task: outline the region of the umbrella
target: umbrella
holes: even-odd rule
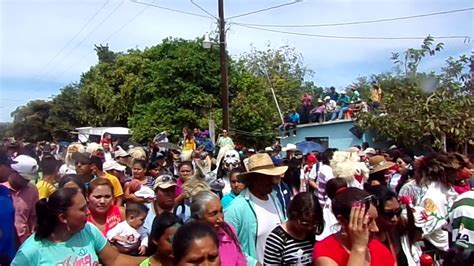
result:
[[[179,150],[180,148],[179,146],[173,143],[167,142],[158,142],[157,145],[162,148],[174,150]]]
[[[325,151],[327,149],[320,144],[312,141],[303,141],[295,144],[297,146],[297,150],[300,150],[303,154],[307,154],[313,151],[317,151],[321,153]]]

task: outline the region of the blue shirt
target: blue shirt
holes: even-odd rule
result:
[[[290,114],[289,118],[289,122],[291,123],[298,124],[300,123],[300,117],[298,113],[297,112],[293,112],[295,113]]]
[[[339,103],[341,107],[347,107],[349,106],[350,100],[349,96],[345,95],[341,95],[338,100],[337,102]]]
[[[222,209],[223,208],[225,208],[230,205],[230,203],[238,196],[235,194],[231,191],[231,192],[225,195],[224,196],[221,200]]]
[[[4,257],[11,261],[15,255],[16,251],[16,244],[15,237],[16,231],[14,226],[15,212],[11,195],[9,189],[1,185],[0,186],[0,228],[1,232],[0,239],[0,257]]]
[[[35,265],[98,265],[99,261],[98,255],[107,244],[107,240],[95,226],[87,222],[83,229],[64,242],[56,243],[45,240],[35,240],[35,234],[31,235],[22,245],[16,255],[11,265],[14,266]]]
[[[273,190],[276,191],[276,195],[279,202],[282,207],[283,210],[285,215],[287,214],[287,210],[289,205],[291,201],[291,190],[289,186],[284,182],[280,182],[279,184],[275,184],[273,187]]]

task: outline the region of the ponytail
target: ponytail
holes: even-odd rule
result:
[[[49,237],[59,224],[58,215],[67,211],[67,209],[73,205],[73,197],[78,193],[79,193],[77,189],[71,188],[60,188],[53,193],[48,199],[43,199],[39,200],[36,204],[36,212],[37,216],[36,227],[35,240],[39,241]]]

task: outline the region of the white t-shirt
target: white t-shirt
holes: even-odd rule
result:
[[[223,195],[225,195],[231,192],[231,185],[230,180],[228,176],[225,176],[221,179],[223,180],[225,185],[223,189],[222,190]]]
[[[257,218],[258,223],[257,230],[257,236],[256,251],[257,259],[262,265],[264,258],[264,251],[267,237],[271,232],[274,228],[280,224],[280,220],[277,209],[273,201],[270,197],[266,201],[259,199],[250,193],[250,196],[254,204],[255,211]]]
[[[127,242],[117,241],[119,245],[126,249],[130,249],[131,250],[137,248],[141,245],[148,246],[148,236],[143,227],[136,229],[130,226],[126,221],[122,221],[113,228],[107,232],[107,239],[110,240],[115,236],[122,236],[127,238]]]

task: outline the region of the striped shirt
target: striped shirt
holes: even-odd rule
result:
[[[314,237],[304,240],[298,240],[289,235],[281,226],[276,226],[272,231],[268,237],[265,245],[264,260],[264,265],[312,265],[312,256],[314,241],[315,243]]]
[[[451,240],[454,245],[467,249],[474,250],[474,190],[472,190],[462,194],[457,198],[452,207],[449,214],[449,228],[452,233],[452,237]]]
[[[319,164],[319,171],[314,171],[316,174],[316,181],[318,185],[318,189],[316,195],[321,206],[324,206],[325,203],[327,198],[326,193],[326,184],[330,179],[334,178],[334,175],[331,166],[320,163]],[[313,173],[313,171],[310,175],[310,178],[314,179],[311,174]],[[315,164],[312,169],[317,168]]]

